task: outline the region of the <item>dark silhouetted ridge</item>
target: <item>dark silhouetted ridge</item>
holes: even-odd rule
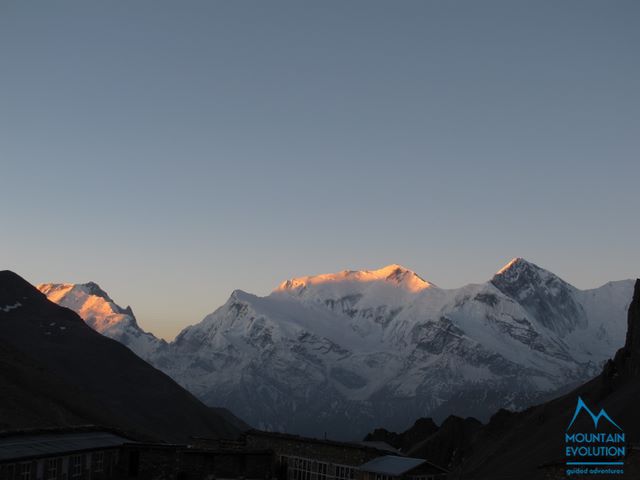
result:
[[[158,440],[185,441],[191,436],[235,436],[239,430],[181,387],[166,375],[143,361],[124,346],[95,332],[72,311],[49,302],[44,295],[18,275],[9,271],[1,271],[0,276],[0,375],[4,389],[0,404],[0,430],[25,428],[64,427],[87,423],[108,426],[135,433],[139,437]]]

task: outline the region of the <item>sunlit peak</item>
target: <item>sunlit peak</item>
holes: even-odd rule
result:
[[[499,270],[496,273],[497,276],[515,267],[522,267],[531,266],[533,265],[522,257],[515,257]]]
[[[414,272],[398,264],[391,264],[380,269],[374,270],[363,270],[359,271],[347,270],[336,273],[325,274],[301,277],[291,279],[284,282],[279,285],[276,291],[297,290],[311,286],[324,284],[354,282],[361,283],[382,282],[391,283],[403,288],[412,292],[417,292],[434,286],[435,285],[423,279]]]

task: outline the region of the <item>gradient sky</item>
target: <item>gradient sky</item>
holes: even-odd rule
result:
[[[523,256],[582,288],[640,275],[638,178],[640,173],[640,2],[634,1],[317,1],[118,1],[5,1],[0,2],[0,267],[12,269],[33,283],[97,281],[121,305],[131,304],[142,326],[167,339],[221,305],[236,287],[263,296],[289,277],[400,263],[444,288],[485,281],[513,256]]]

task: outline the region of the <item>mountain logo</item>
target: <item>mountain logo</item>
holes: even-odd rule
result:
[[[597,430],[600,419],[604,418],[606,420],[621,431],[622,429],[607,413],[603,407],[597,415],[592,412],[582,399],[583,398],[579,397],[577,403],[573,417],[568,427],[567,426],[567,431],[571,428],[581,411],[585,411],[591,418],[593,422],[595,430],[596,428]]]
[[[608,414],[602,407],[597,415],[588,407],[582,398],[578,397],[573,417],[565,433],[566,476],[581,475],[594,475],[609,474],[620,475],[624,474],[624,467],[626,455],[626,443],[625,434],[622,429]],[[578,417],[584,411],[591,418],[594,431],[580,432],[569,432]],[[602,419],[606,420],[611,425],[620,431],[610,433],[597,431]]]

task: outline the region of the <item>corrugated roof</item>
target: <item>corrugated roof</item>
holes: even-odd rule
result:
[[[79,451],[115,447],[131,441],[129,439],[107,432],[82,432],[80,433],[61,433],[35,434],[8,436],[0,438],[0,461],[43,456],[50,456]]]
[[[373,473],[397,476],[402,475],[412,469],[421,465],[427,461],[423,459],[388,455],[386,456],[378,457],[358,467],[362,471]]]

